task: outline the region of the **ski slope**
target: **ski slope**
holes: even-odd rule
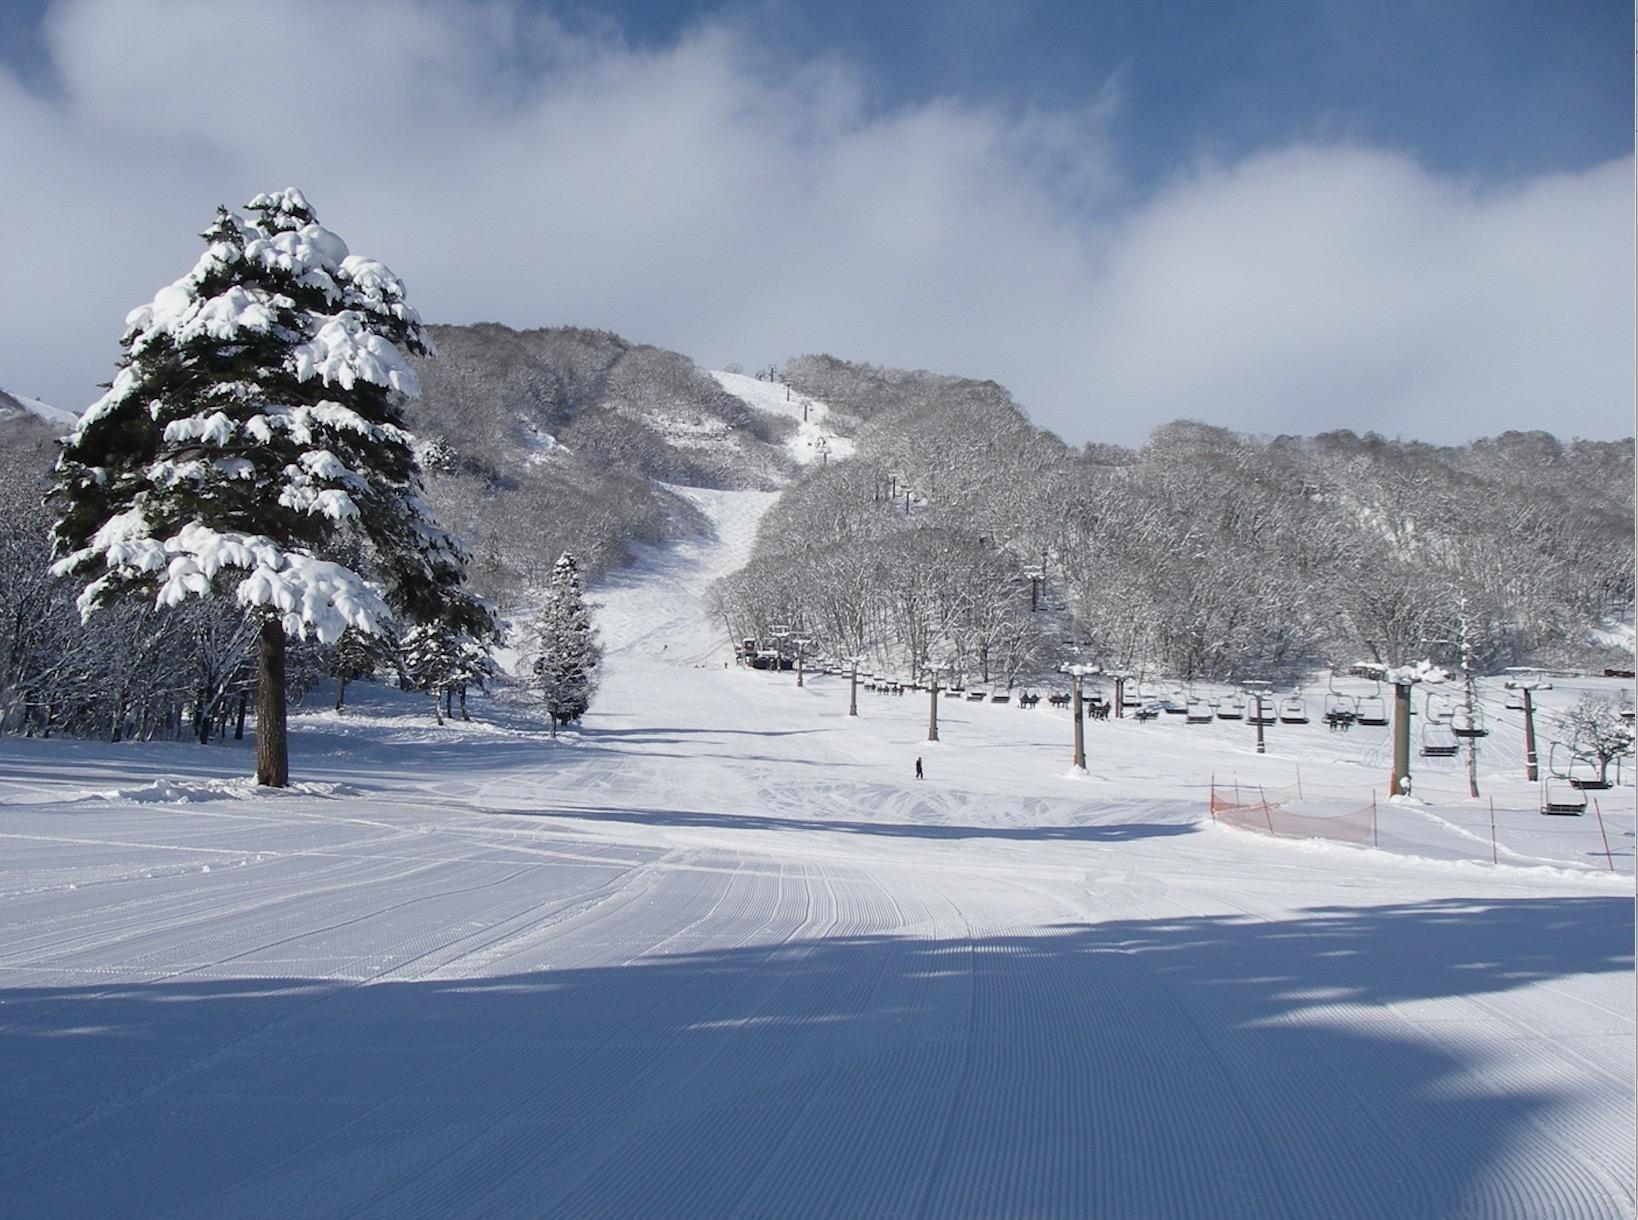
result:
[[[940,744],[926,743],[927,696],[866,696],[850,720],[845,679],[724,669],[728,642],[703,607],[708,580],[742,562],[770,494],[687,491],[714,531],[641,563],[593,596],[608,652],[605,686],[583,731],[552,743],[520,704],[475,700],[476,722],[437,728],[423,702],[377,693],[345,715],[308,711],[292,722],[293,791],[263,794],[246,785],[250,742],[197,747],[0,739],[0,1194],[10,1215],[660,1216],[1619,1217],[1634,1211],[1632,789],[1607,793],[1614,877],[1586,819],[1541,819],[1500,740],[1483,778],[1498,791],[1498,866],[1458,771],[1421,773],[1418,803],[1384,814],[1381,849],[1282,841],[1210,824],[1204,806],[1211,775],[1344,797],[1382,783],[1379,739],[1271,729],[1269,755],[1255,756],[1246,729],[1123,722],[1088,726],[1089,775],[1067,777],[1069,724],[1063,713],[944,701]]]
[[[714,370],[710,375],[727,391],[755,409],[793,420],[797,427],[786,444],[787,451],[796,464],[809,465],[834,457],[839,459],[851,456],[856,449],[853,440],[836,432],[830,421],[831,410],[827,403],[809,397],[781,383],[764,381],[752,376]]]

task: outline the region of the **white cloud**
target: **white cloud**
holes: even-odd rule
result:
[[[713,362],[776,360],[805,350],[995,378],[1065,438],[1137,440],[1154,424],[1183,415],[1250,430],[1312,432],[1342,426],[1448,440],[1519,426],[1606,437],[1631,432],[1633,307],[1632,162],[1496,191],[1443,180],[1396,156],[1361,148],[1295,148],[1189,173],[1155,198],[1133,202],[1121,189],[1105,130],[1112,96],[1080,113],[1015,117],[946,100],[884,114],[870,110],[846,65],[825,61],[782,73],[744,31],[709,26],[656,53],[577,36],[511,5],[360,2],[254,5],[214,0],[83,0],[55,5],[47,20],[62,96],[43,102],[0,75],[0,158],[13,167],[0,232],[0,385],[74,405],[110,374],[122,315],[188,267],[215,204],[297,184],[355,249],[391,263],[429,320],[603,326]]]

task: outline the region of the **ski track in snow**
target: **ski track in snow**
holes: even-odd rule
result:
[[[0,740],[0,1195],[13,1215],[1115,1216],[1152,1217],[1613,1217],[1633,1214],[1632,790],[1606,793],[1619,876],[1607,877],[1591,821],[1539,818],[1502,734],[1487,749],[1485,783],[1497,800],[1504,866],[1474,862],[1490,823],[1456,768],[1423,770],[1428,808],[1384,811],[1384,850],[1273,840],[1203,822],[1207,776],[1282,788],[1298,764],[1315,799],[1354,804],[1380,771],[1382,736],[1271,733],[1271,756],[1255,757],[1243,730],[1121,723],[1088,727],[1092,779],[1062,780],[1069,724],[1062,714],[945,702],[942,744],[925,743],[926,698],[861,696],[861,718],[847,719],[845,680],[723,669],[729,645],[702,609],[708,582],[742,564],[772,494],[680,490],[714,522],[713,533],[658,551],[593,594],[608,655],[606,685],[584,729],[555,744],[506,704],[480,703],[484,724],[434,729],[412,701],[295,718],[292,761],[305,790],[256,795],[231,782],[250,765],[248,748]],[[921,753],[929,781],[907,779]]]

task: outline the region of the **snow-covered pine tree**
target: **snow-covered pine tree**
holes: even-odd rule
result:
[[[256,777],[264,786],[288,783],[283,670],[286,634],[334,642],[348,627],[374,634],[393,615],[455,624],[476,636],[493,630],[488,610],[465,590],[465,551],[427,508],[402,405],[419,391],[404,354],[429,352],[418,316],[406,302],[403,283],[379,262],[353,255],[339,237],[323,227],[299,190],[290,189],[252,199],[250,222],[222,208],[203,236],[208,247],[191,271],[127,316],[123,355],[107,393],[84,414],[60,456],[53,492],[63,507],[54,531],[57,573],[91,578],[79,601],[84,616],[124,595],[143,594],[168,607],[190,596],[229,596],[260,618]],[[374,580],[337,559],[361,544]]]
[[[326,668],[336,684],[335,711],[343,711],[347,686],[352,682],[373,678],[379,669],[390,660],[397,645],[391,632],[370,634],[349,627],[329,652]]]
[[[533,667],[534,685],[547,711],[552,734],[555,738],[558,725],[578,721],[588,709],[596,688],[601,652],[583,596],[577,564],[572,554],[565,552],[555,565],[534,633],[536,659]]]
[[[422,624],[405,631],[399,650],[402,671],[412,685],[433,695],[435,716],[441,725],[446,714],[453,714],[455,701],[459,700],[459,715],[464,720],[470,720],[466,707],[466,690],[473,685],[482,691],[496,671],[490,645],[491,637],[472,637],[442,624]]]

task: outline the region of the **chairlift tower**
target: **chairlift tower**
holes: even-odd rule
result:
[[[805,648],[813,642],[811,637],[793,637],[792,642],[797,646],[797,687],[804,687],[804,664]]]
[[[1423,682],[1431,684],[1443,682],[1447,676],[1445,671],[1425,660],[1415,664],[1393,667],[1387,670],[1384,677],[1394,688],[1393,734],[1393,769],[1390,779],[1390,795],[1409,795],[1411,790],[1410,753],[1410,719],[1412,714],[1411,695],[1413,686]]]
[[[928,731],[926,741],[935,742],[940,741],[938,725],[938,697],[940,689],[939,674],[949,666],[931,666],[926,670],[930,695]]]
[[[1067,664],[1060,667],[1061,671],[1070,674],[1072,683],[1072,717],[1074,724],[1073,738],[1074,742],[1072,768],[1083,773],[1086,769],[1084,744],[1083,680],[1086,676],[1104,672],[1098,667],[1081,664]]]
[[[1113,714],[1118,719],[1124,718],[1125,686],[1133,675],[1123,671],[1112,671],[1109,676],[1113,679],[1114,688],[1112,700],[1113,704]]]
[[[851,663],[849,691],[850,693],[848,717],[857,717],[857,688],[859,664],[865,659],[865,654],[856,654],[847,658]]]
[[[1533,691],[1552,689],[1552,685],[1539,670],[1515,668],[1508,671],[1518,676],[1507,679],[1505,685],[1507,689],[1518,692],[1521,697],[1524,731],[1526,777],[1529,782],[1539,781],[1539,769],[1534,720]]]

